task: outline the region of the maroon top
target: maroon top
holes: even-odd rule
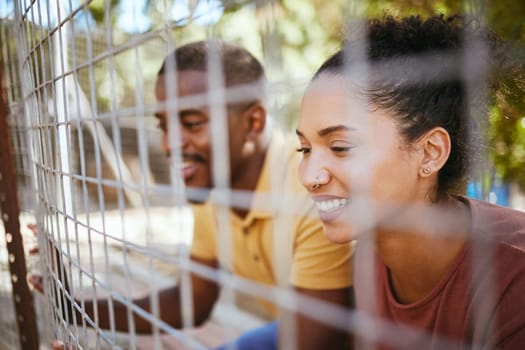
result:
[[[386,266],[377,258],[377,302],[375,306],[381,319],[391,322],[382,322],[374,328],[381,339],[379,349],[525,349],[525,213],[474,200],[467,200],[471,211],[472,223],[471,236],[477,238],[468,241],[441,280],[428,295],[416,302],[408,304],[398,304],[390,286],[389,276]],[[360,287],[357,273],[354,281],[358,309],[362,304],[367,291]],[[367,343],[362,339],[357,338],[360,345]],[[398,325],[410,326],[402,329]]]

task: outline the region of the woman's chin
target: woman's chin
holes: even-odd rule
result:
[[[348,243],[354,239],[352,236],[351,231],[347,225],[325,224],[323,224],[323,228],[325,235],[330,242],[341,244]]]

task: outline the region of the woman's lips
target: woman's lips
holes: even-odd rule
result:
[[[334,220],[340,215],[341,215],[345,208],[350,202],[349,198],[340,197],[328,196],[317,196],[313,198],[320,217],[323,222],[329,222]]]

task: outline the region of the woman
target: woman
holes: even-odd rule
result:
[[[467,23],[459,17],[447,19],[436,16],[425,20],[415,16],[398,20],[388,17],[366,23],[366,40],[350,39],[345,48],[327,60],[316,73],[303,98],[297,131],[303,158],[300,167],[300,179],[315,201],[328,239],[341,243],[358,239],[354,278],[357,307],[375,322],[375,328],[358,327],[356,334],[358,347],[371,343],[383,348],[422,349],[493,349],[522,349],[525,345],[525,214],[455,195],[463,186],[476,146],[474,117],[485,117],[479,98],[484,99],[482,86],[486,64],[483,52],[497,52],[490,46],[496,42],[478,26]],[[470,51],[464,49],[465,37],[469,40]]]

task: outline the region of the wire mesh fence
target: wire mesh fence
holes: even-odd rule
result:
[[[391,348],[410,348],[409,339],[436,349],[458,348],[457,339],[436,336],[411,325],[391,323],[378,316],[373,296],[384,291],[371,277],[379,274],[371,235],[360,240],[361,250],[352,261],[356,242],[337,244],[325,240],[318,214],[298,180],[299,159],[291,155],[298,143],[287,140],[296,126],[301,140],[303,129],[297,126],[301,99],[315,69],[341,45],[318,27],[317,17],[355,24],[347,31],[360,33],[364,24],[361,2],[314,7],[320,11],[312,14],[293,1],[80,1],[0,0],[1,74],[21,210],[21,228],[29,273],[42,276],[35,298],[41,348],[49,348],[53,338],[79,349],[187,349],[215,348],[275,319],[279,319],[281,349],[303,348],[306,330],[343,337],[345,346],[350,346],[346,335],[353,334],[367,350],[378,339]],[[464,38],[469,48],[461,59],[437,52],[408,67],[387,61],[382,68],[372,67],[366,59],[366,43],[354,47],[348,60],[359,62],[358,70],[347,73],[358,81],[369,72],[416,81],[437,75],[436,61],[459,60],[467,73],[477,72],[476,79],[467,78],[465,91],[484,90],[486,67],[477,65],[488,52],[476,38]],[[22,348],[21,334],[13,320],[12,283],[8,268],[9,255],[3,244],[0,248],[0,348]],[[228,71],[221,55],[228,50],[212,39],[223,39],[241,44],[263,62],[267,77],[242,82],[242,73]],[[352,199],[356,229],[367,233],[378,219],[370,197]],[[462,221],[440,220],[420,206],[410,208],[419,228],[432,221],[434,233],[447,233]],[[489,267],[487,291],[473,306],[475,319],[494,306],[495,280]],[[359,278],[366,293],[363,310],[350,309],[352,277]],[[188,43],[206,39],[208,44],[204,59],[195,50],[175,59],[169,54]],[[484,267],[498,252],[484,246],[473,249],[473,261]],[[253,113],[246,134],[241,123],[231,128],[231,110]],[[398,209],[387,209],[389,225],[403,227],[400,203],[386,203]],[[323,213],[348,204],[341,199],[326,200],[316,208]],[[295,16],[305,17],[310,28],[298,28],[292,23]],[[211,136],[203,141],[198,135],[204,123]],[[257,115],[261,104],[268,117],[262,123]],[[490,228],[495,218],[481,218],[480,222]],[[351,275],[358,258],[362,269]],[[461,69],[451,68],[446,74],[461,74]],[[289,44],[297,46],[304,57],[299,57]],[[245,154],[254,155],[251,162],[244,161]],[[483,334],[488,337],[495,331],[486,328]],[[318,177],[312,191],[322,186]],[[203,60],[206,74],[197,65]],[[184,148],[192,141],[194,149]],[[190,132],[195,140],[186,141]]]
[[[31,271],[45,275],[45,296],[38,296],[41,320],[51,320],[40,327],[45,336],[42,342],[48,345],[53,337],[83,348],[137,348],[190,346],[200,348],[217,345],[261,323],[261,319],[237,308],[227,296],[216,308],[215,320],[201,330],[190,330],[185,335],[159,320],[159,305],[149,312],[138,309],[130,301],[185,279],[178,266],[187,264],[187,245],[191,242],[192,218],[181,190],[177,164],[170,164],[160,147],[160,135],[153,114],[156,109],[153,94],[156,74],[165,55],[176,46],[178,37],[196,35],[179,23],[188,21],[190,14],[175,20],[159,11],[157,15],[164,24],[144,33],[130,34],[114,26],[115,8],[111,2],[103,2],[101,9],[104,19],[96,21],[89,2],[21,2],[2,2],[2,45],[10,128],[15,146],[16,167],[24,209],[30,213],[22,225],[35,222],[39,233],[40,257],[31,257],[33,265],[40,261]],[[56,273],[65,273],[77,299],[96,297],[121,301],[128,313],[135,312],[155,321],[152,336],[140,336],[134,331],[118,333],[113,323],[108,330],[98,327],[97,314],[92,320],[83,316],[79,326],[67,325],[75,320],[63,315],[68,296],[58,281]],[[7,347],[18,345],[15,323],[5,327]],[[210,3],[204,10],[193,9],[192,20],[207,16],[219,3]],[[201,25],[198,34],[210,37],[211,26]],[[246,3],[243,11],[255,18],[256,9]],[[30,231],[24,230],[29,245],[36,244]],[[128,23],[137,17],[137,13],[128,13]],[[114,322],[115,312],[111,306],[109,318]],[[216,279],[220,278],[215,271],[205,271]],[[53,269],[61,264],[62,272]],[[6,300],[6,310],[12,306]]]

